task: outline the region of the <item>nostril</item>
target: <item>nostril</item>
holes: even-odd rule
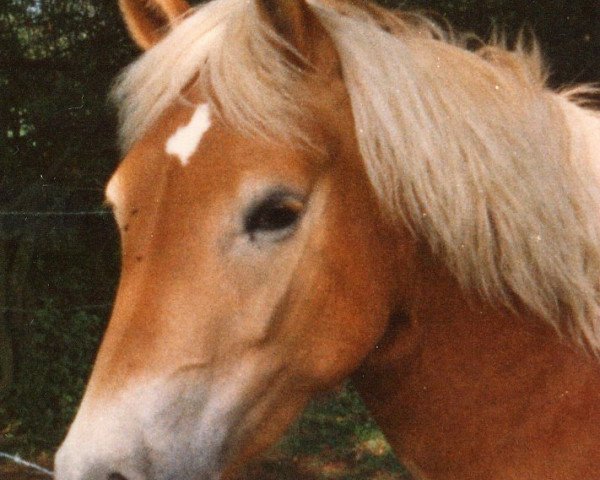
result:
[[[113,472],[109,474],[108,473],[107,480],[127,480],[127,478],[117,472]]]

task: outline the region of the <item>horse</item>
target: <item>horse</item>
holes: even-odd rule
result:
[[[394,12],[357,0],[216,0],[192,9],[185,0],[119,0],[132,39],[146,52],[117,78],[112,96],[119,107],[124,158],[105,188],[121,235],[122,267],[114,308],[78,412],[55,459],[56,480],[180,480],[233,478],[248,461],[277,441],[310,399],[351,379],[400,459],[415,477],[422,480],[592,480],[600,478],[600,115],[585,103],[586,86],[552,92],[546,85],[546,72],[536,43],[526,39],[507,49],[500,42],[468,48],[468,39],[417,14]]]

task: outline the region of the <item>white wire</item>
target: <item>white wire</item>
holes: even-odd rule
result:
[[[0,216],[5,217],[21,216],[30,217],[28,216],[35,217],[74,216],[107,216],[112,214],[106,210],[99,210],[97,211],[73,211],[69,212],[57,211],[0,211]]]
[[[32,469],[42,473],[51,477],[53,477],[53,472],[41,466],[31,462],[24,460],[18,455],[11,455],[0,451],[0,458],[4,458],[9,460],[15,463]]]

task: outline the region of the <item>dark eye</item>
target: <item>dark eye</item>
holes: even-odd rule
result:
[[[276,233],[289,231],[297,222],[301,215],[303,207],[303,203],[295,197],[276,194],[268,197],[255,206],[251,210],[245,219],[244,228],[251,238],[260,233]]]

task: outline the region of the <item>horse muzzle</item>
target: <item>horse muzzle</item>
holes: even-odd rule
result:
[[[223,469],[225,449],[232,427],[228,408],[223,403],[216,405],[205,394],[204,389],[171,388],[170,392],[154,387],[146,386],[109,402],[92,401],[85,398],[64,442],[55,457],[55,480],[195,480],[199,478],[209,480],[218,480]]]

